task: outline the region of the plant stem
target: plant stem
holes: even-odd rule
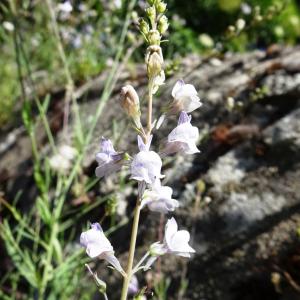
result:
[[[132,229],[130,245],[129,254],[126,273],[128,274],[126,275],[128,276],[124,277],[122,292],[121,296],[121,300],[126,300],[127,298],[128,290],[131,279],[133,274],[132,270],[136,243],[138,228],[140,213],[140,194],[137,199],[136,204]],[[139,188],[141,187],[140,186],[144,183],[139,183]]]
[[[132,272],[134,274],[138,271],[143,262],[149,257],[150,253],[151,252],[147,251],[146,254],[145,254],[134,268]]]
[[[151,79],[149,80],[148,91],[148,103],[147,120],[147,140],[149,139],[152,129],[152,108],[153,92],[153,79]]]

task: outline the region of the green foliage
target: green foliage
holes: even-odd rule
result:
[[[181,54],[190,53],[190,51],[202,53],[204,49],[199,44],[197,40],[199,34],[204,33],[209,35],[216,42],[221,42],[225,50],[240,51],[244,51],[256,47],[265,47],[271,43],[283,43],[294,44],[299,40],[300,32],[300,12],[296,0],[251,0],[247,1],[235,0],[226,1],[222,0],[203,0],[193,1],[193,4],[189,5],[183,0],[170,0],[169,14],[177,16],[171,20],[171,27],[174,31],[171,38],[169,47],[175,46],[170,49]],[[237,18],[243,18],[246,22],[246,27],[242,34],[227,39],[226,33],[229,25],[235,25]],[[259,9],[259,14],[262,18],[261,22],[255,20],[255,11]],[[242,6],[246,4],[249,11],[245,13]]]

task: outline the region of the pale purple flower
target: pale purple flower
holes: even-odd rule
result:
[[[171,113],[175,114],[182,111],[187,111],[185,112],[189,113],[195,110],[201,106],[202,104],[195,88],[192,84],[185,84],[183,80],[178,80],[173,88],[172,93],[173,98],[174,98],[173,102],[171,103],[170,112]]]
[[[190,235],[188,231],[184,230],[178,230],[178,226],[176,221],[173,217],[167,221],[165,228],[165,235],[163,243],[155,242],[157,243],[152,244],[149,251],[151,256],[144,267],[144,271],[150,268],[150,267],[155,261],[159,256],[166,254],[174,254],[178,256],[187,257],[187,258],[191,257],[191,253],[195,253],[195,250],[189,245]]]
[[[59,147],[58,146],[57,153],[50,157],[49,160],[49,164],[52,169],[58,172],[66,174],[72,166],[72,162],[78,153],[76,149],[70,146],[66,145],[63,145]]]
[[[171,154],[175,153],[188,154],[192,154],[200,152],[196,145],[196,143],[199,137],[199,133],[198,128],[191,125],[191,117],[187,113],[183,111],[180,115],[177,127],[173,129],[169,135],[163,151],[164,154]]]
[[[172,219],[169,219],[165,227],[165,235],[164,244],[166,245],[168,253],[171,253],[180,256],[186,257],[190,257],[190,253],[195,253],[195,250],[188,244],[190,239],[190,235],[188,231],[184,230],[178,230],[178,226],[176,221],[174,218],[170,218]]]
[[[124,273],[124,272],[118,260],[114,255],[114,251],[111,244],[104,234],[102,229],[99,223],[91,224],[91,229],[81,233],[80,240],[81,245],[86,248],[86,252],[90,258],[94,258],[98,257],[105,260],[113,266],[118,272]]]
[[[128,293],[132,295],[134,295],[138,293],[139,289],[139,285],[137,277],[134,275],[133,275],[130,281],[128,289]]]
[[[143,198],[141,204],[141,208],[148,206],[149,210],[162,213],[167,213],[170,211],[174,211],[179,205],[178,201],[174,199],[172,199],[172,195],[173,191],[171,187],[165,186],[161,186],[161,184],[159,180],[154,185],[151,190],[146,190],[144,193]]]
[[[139,181],[143,181],[149,184],[154,184],[156,180],[162,178],[161,172],[162,162],[160,156],[155,152],[149,150],[151,142],[152,136],[149,140],[147,144],[145,144],[140,136],[138,136],[138,145],[140,152],[134,156],[133,160],[131,164],[131,179]]]
[[[98,166],[95,171],[96,176],[100,178],[107,176],[111,174],[116,171],[120,170],[123,164],[123,154],[115,151],[111,141],[110,140],[103,137],[101,138],[100,147],[100,152],[96,154],[96,159],[99,165]]]

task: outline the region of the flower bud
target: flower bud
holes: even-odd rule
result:
[[[98,287],[98,289],[101,294],[105,294],[106,292],[106,283],[102,280],[98,278],[97,273],[94,273],[91,269],[88,264],[85,264],[86,267],[90,273],[93,277]]]
[[[151,23],[154,24],[156,17],[156,12],[155,7],[149,7],[146,9],[146,13]]]
[[[166,3],[163,2],[159,0],[156,2],[156,9],[158,13],[164,13],[165,11],[167,6]]]
[[[149,24],[143,19],[141,19],[139,23],[139,27],[141,32],[146,36],[148,35],[150,28],[149,29]]]
[[[150,30],[147,37],[148,37],[149,44],[152,45],[159,45],[160,43],[161,36],[159,32],[160,31],[154,30]]]
[[[167,30],[169,26],[168,19],[164,14],[159,20],[158,27],[159,32],[162,34],[164,34]]]
[[[140,117],[141,113],[140,112],[139,97],[134,88],[130,85],[126,85],[121,89],[120,100],[122,108],[123,108],[127,115],[133,119],[136,126],[139,128],[141,127],[140,121]]]
[[[154,243],[150,246],[149,252],[151,256],[155,256],[156,257],[166,254],[166,249],[165,245],[158,242]]]
[[[152,45],[154,46],[149,46],[146,53],[146,61],[148,74],[149,78],[153,78],[158,75],[159,75],[162,69],[163,61],[162,51],[160,47],[155,45],[156,46]]]

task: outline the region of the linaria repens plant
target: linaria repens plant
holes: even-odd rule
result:
[[[160,45],[162,37],[168,27],[168,19],[164,14],[167,5],[161,0],[148,0],[149,6],[146,10],[147,18],[140,21],[140,29],[148,45],[145,58],[148,78],[148,105],[146,113],[146,126],[142,126],[139,97],[133,86],[127,85],[121,89],[120,104],[131,121],[137,133],[138,154],[130,155],[124,152],[119,152],[115,150],[111,141],[102,136],[100,144],[100,150],[96,157],[98,164],[95,172],[97,176],[101,178],[119,170],[124,166],[129,167],[130,179],[138,182],[138,195],[135,208],[127,267],[124,271],[114,254],[113,247],[105,236],[100,225],[96,223],[91,225],[91,229],[82,233],[80,240],[88,255],[92,258],[98,258],[106,260],[113,268],[121,273],[123,277],[123,286],[121,294],[121,300],[127,299],[130,287],[135,279],[134,274],[140,270],[148,270],[156,259],[163,255],[170,254],[187,257],[196,251],[189,245],[190,235],[186,230],[178,230],[178,225],[174,218],[170,218],[166,223],[164,240],[152,244],[147,252],[137,264],[133,266],[139,222],[140,210],[146,207],[151,211],[165,214],[173,211],[179,206],[179,202],[172,198],[172,187],[163,186],[161,180],[165,176],[161,174],[162,162],[161,156],[164,156],[177,153],[183,155],[193,154],[199,152],[196,144],[199,135],[198,128],[191,125],[191,116],[187,114],[202,106],[194,85],[186,84],[180,79],[175,85],[172,92],[173,99],[164,112],[163,118],[159,118],[161,123],[165,118],[174,114],[179,115],[178,125],[171,131],[166,140],[162,141],[160,154],[151,149],[151,145],[155,123],[152,119],[152,105],[153,97],[165,80],[165,76],[163,68],[164,62],[162,51]],[[107,300],[107,296],[102,284],[100,290]],[[97,284],[99,280],[96,274],[92,273]]]

